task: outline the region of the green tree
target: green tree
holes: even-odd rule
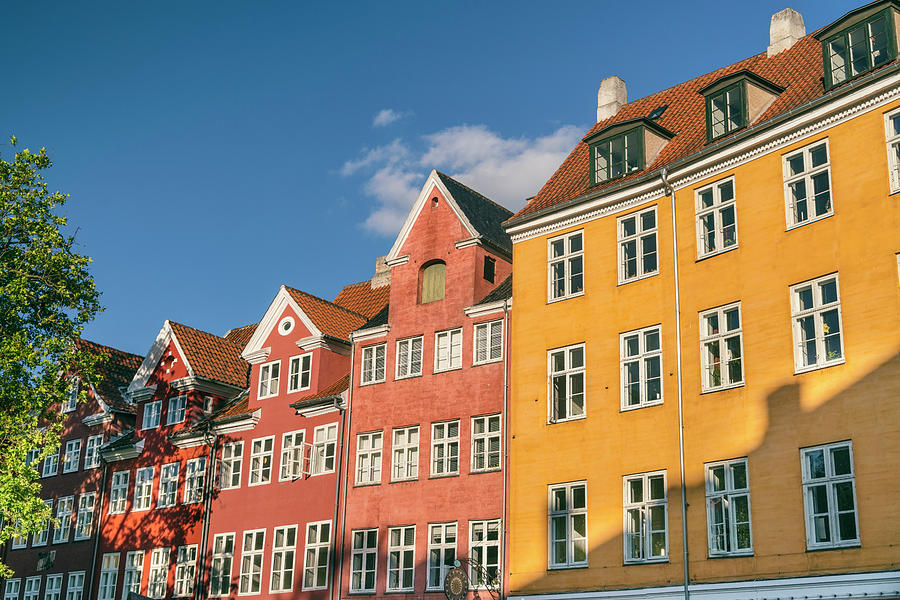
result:
[[[57,212],[67,202],[68,194],[50,191],[40,172],[52,165],[45,149],[33,153],[27,149],[16,151],[17,142],[14,136],[9,144],[13,155],[9,160],[0,151],[0,519],[0,545],[14,537],[39,530],[51,514],[40,497],[41,487],[35,467],[28,462],[31,449],[39,449],[39,459],[58,450],[61,421],[57,407],[70,388],[65,374],[77,372],[87,379],[94,376],[95,358],[78,350],[74,343],[84,325],[101,310],[98,293],[88,269],[91,259],[74,251],[75,237],[65,232],[67,220]],[[10,569],[0,562],[0,577],[10,575]]]

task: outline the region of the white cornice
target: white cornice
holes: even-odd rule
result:
[[[180,392],[195,390],[206,393],[227,397],[244,388],[193,376],[189,376],[171,381],[171,386],[175,389]]]
[[[108,423],[113,421],[113,415],[108,412],[103,412],[90,415],[84,418],[81,422],[86,426],[91,427],[102,424]]]
[[[385,264],[390,267],[402,265],[408,263],[409,259],[409,255],[405,255],[389,260],[385,259]]]
[[[337,395],[331,403],[325,404],[325,403],[307,408],[300,408],[295,410],[297,415],[309,418],[340,411],[346,408],[347,404],[347,392],[345,391]]]
[[[261,407],[252,413],[243,416],[239,419],[215,425],[213,431],[218,435],[233,433],[253,429],[259,421],[261,417]]]
[[[157,388],[156,384],[129,391],[128,394],[132,402],[136,403],[151,398],[155,393]]]
[[[476,317],[505,311],[511,309],[512,305],[512,298],[509,299],[501,300],[486,304],[475,305],[464,309],[465,314],[470,317]]]
[[[179,449],[183,449],[202,446],[206,444],[205,432],[197,432],[191,436],[171,437],[169,438],[170,442]]]
[[[386,336],[390,329],[390,324],[384,325],[358,330],[351,333],[351,339],[353,343]]]
[[[318,336],[312,336],[298,340],[296,344],[301,350],[308,351],[319,348],[325,349],[337,354],[348,356],[350,355],[350,345],[334,339],[320,335]]]
[[[476,236],[468,238],[455,242],[455,247],[458,249],[462,249],[467,247],[476,246],[483,246],[481,236]]]
[[[109,450],[102,450],[100,451],[102,459],[107,462],[115,462],[135,458],[143,452],[145,441],[142,439],[133,445],[125,448]]]
[[[271,347],[266,347],[260,349],[253,352],[246,352],[241,356],[251,364],[256,364],[264,362],[268,357],[271,351]]]

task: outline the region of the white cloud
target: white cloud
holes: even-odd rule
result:
[[[375,115],[373,122],[373,127],[383,127],[395,122],[408,115],[404,113],[390,109],[383,109]]]
[[[488,197],[514,211],[522,207],[526,198],[535,194],[558,167],[582,136],[583,128],[570,125],[563,126],[546,135],[534,137],[506,138],[483,125],[460,125],[422,136],[419,148],[412,148],[399,138],[387,145],[361,151],[360,158],[346,162],[340,172],[346,176],[364,172],[368,178],[363,185],[363,191],[376,200],[376,205],[362,225],[369,230],[389,236],[398,232],[419,192],[426,173],[435,168],[445,172]]]

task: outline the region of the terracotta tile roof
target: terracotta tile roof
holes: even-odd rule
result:
[[[246,346],[255,330],[258,324],[251,324],[231,329],[225,334],[224,338],[238,345],[243,350]]]
[[[241,356],[242,347],[235,343],[224,338],[174,322],[168,321],[188,362],[196,376],[243,388],[248,386],[249,364]]]
[[[299,290],[284,286],[303,311],[323,334],[342,340],[349,340],[349,334],[365,323],[367,319],[364,315]]]
[[[709,145],[706,134],[705,97],[698,91],[721,77],[746,69],[785,89],[751,127],[755,127],[762,123],[824,95],[822,45],[812,34],[802,38],[791,48],[771,57],[764,52],[646,97],[627,103],[616,115],[593,125],[585,137],[617,123],[647,117],[657,108],[669,105],[656,123],[675,134],[653,163],[641,171],[595,186],[589,186],[589,145],[582,140],[533,199],[510,220],[517,223],[521,218],[579,197],[634,179],[696,153]]]
[[[378,313],[388,303],[390,288],[388,284],[373,289],[369,280],[345,286],[335,298],[333,303],[369,318]]]
[[[349,388],[350,375],[347,373],[334,383],[316,393],[306,396],[295,402],[289,405],[294,408],[302,408],[317,404],[326,399],[332,398],[348,390]]]
[[[97,392],[110,407],[124,412],[135,413],[135,407],[123,398],[119,388],[124,388],[128,386],[143,361],[143,357],[84,339],[80,338],[75,341],[76,347],[94,355],[107,357],[104,363],[97,368],[101,379],[93,383]]]
[[[386,325],[389,323],[389,305],[385,305],[379,312],[358,329],[366,329]]]

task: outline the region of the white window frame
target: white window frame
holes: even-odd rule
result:
[[[753,554],[752,527],[748,465],[747,457],[705,464],[706,497],[708,546],[709,556],[744,556]],[[747,519],[746,523],[749,545],[745,548],[737,548],[739,538],[735,504],[743,499],[746,503]],[[745,486],[739,486],[735,476],[736,468],[742,468]],[[721,507],[722,517],[721,524],[717,523],[714,514],[717,510],[717,506]],[[716,471],[721,471],[721,484],[717,490]],[[724,545],[718,542],[716,538],[722,539]]]
[[[38,600],[41,586],[42,575],[27,577],[24,582],[23,595],[23,600]]]
[[[336,454],[338,431],[338,423],[334,422],[314,428],[311,452],[311,459],[310,476],[314,476],[334,473],[336,466]]]
[[[170,568],[171,548],[166,547],[152,549],[149,569],[148,573],[147,596],[151,598],[158,599],[164,598],[168,590],[168,577]]]
[[[547,421],[551,424],[586,418],[586,350],[584,342],[553,349],[547,351],[547,380],[548,390]],[[581,382],[581,410],[575,415],[573,408],[577,407],[572,398],[578,394],[571,394],[572,387],[571,382],[580,376]],[[557,399],[554,392],[554,378],[563,377],[565,384],[565,398]],[[554,371],[554,357],[558,354],[563,354],[563,370]],[[572,352],[580,350],[582,360],[580,366],[573,366]],[[565,403],[565,416],[560,417],[557,407],[558,400]]]
[[[142,584],[142,579],[144,559],[144,551],[139,550],[135,551],[130,551],[126,553],[124,573],[123,576],[122,600],[129,600],[129,592],[134,592],[140,595]]]
[[[857,547],[861,545],[858,514],[859,508],[856,492],[854,459],[851,440],[843,441],[802,448],[800,452],[807,542],[807,550],[835,548]],[[856,538],[836,539],[840,531],[840,513],[846,514],[850,511],[839,509],[836,487],[850,484],[853,502],[853,512]],[[850,472],[845,474],[835,474],[833,451],[847,449]],[[813,514],[813,488],[824,487],[827,503],[827,513]],[[825,474],[821,477],[813,477],[807,456],[821,451],[824,460]],[[816,540],[816,518],[826,519],[830,540],[821,542]]]
[[[53,544],[68,543],[72,526],[72,520],[74,509],[74,496],[70,496],[60,497],[57,501],[56,518],[59,524],[54,528],[53,540]]]
[[[173,506],[177,503],[177,494],[179,482],[180,468],[180,462],[171,462],[161,466],[156,508],[163,508]]]
[[[219,487],[221,490],[232,489],[237,489],[241,487],[243,453],[244,441],[238,441],[223,444],[222,457],[220,461]],[[227,479],[228,485],[222,483]]]
[[[330,571],[330,552],[332,533],[331,520],[307,523],[306,529],[304,559],[304,572],[302,584],[302,591],[322,589],[328,589],[328,575]],[[320,564],[323,552],[326,557],[324,566]],[[327,535],[323,537],[323,528],[327,528]],[[320,577],[322,568],[324,571],[324,577]],[[323,583],[318,583],[319,579],[323,579]],[[314,578],[310,580],[311,572]]]
[[[280,593],[293,591],[295,584],[294,574],[296,563],[296,555],[298,524],[275,527],[273,531],[273,544],[270,571],[269,593]],[[291,565],[286,568],[286,564]]]
[[[460,426],[460,421],[459,419],[432,423],[431,434],[431,477],[443,477],[459,475]],[[451,433],[455,427],[455,436]]]
[[[634,564],[664,562],[669,562],[668,508],[667,497],[667,477],[666,470],[658,471],[623,476],[623,534],[623,554],[625,564]],[[651,530],[651,510],[662,506],[664,518],[664,527],[662,531],[665,537],[665,548],[662,556],[652,556],[652,534],[661,530]],[[641,557],[629,557],[629,535],[639,535],[641,545]],[[641,531],[636,533],[629,533],[629,510],[639,510]],[[641,480],[642,490],[642,501],[631,501],[629,494],[629,482]],[[663,498],[649,498],[652,490],[650,479],[662,477],[663,489]]]
[[[471,417],[471,461],[470,468],[472,472],[488,472],[502,470],[503,445],[502,440],[502,414],[496,414]],[[496,430],[490,429],[496,422]],[[496,449],[491,445],[496,441]],[[495,458],[496,466],[491,465]],[[478,426],[480,423],[480,432]]]
[[[147,430],[159,428],[161,420],[162,400],[156,400],[154,401],[146,402],[143,409],[142,422],[142,430]]]
[[[272,477],[272,470],[274,447],[274,436],[268,436],[260,438],[256,438],[251,441],[251,446],[250,467],[247,487],[270,484]],[[259,450],[257,450],[257,444],[259,444]]]
[[[275,360],[260,365],[258,392],[258,399],[262,399],[274,397],[278,395],[280,387],[280,360]]]
[[[895,110],[885,114],[885,137],[889,171],[889,180],[890,192],[893,193],[900,191],[900,110]],[[893,126],[894,119],[897,119],[897,127]]]
[[[659,228],[657,206],[653,206],[617,217],[617,244],[618,266],[618,281],[620,285],[647,278],[658,274],[660,269],[659,242]],[[634,242],[635,254],[634,259],[637,265],[636,274],[631,276],[627,275],[625,264],[626,259],[625,246]],[[645,270],[644,266],[645,258],[651,255],[655,255],[655,267],[651,270]],[[653,226],[643,230],[643,215],[653,213]],[[626,234],[624,228],[624,222],[634,218],[635,229],[634,233]],[[652,237],[654,241],[654,249],[649,252],[644,251],[644,241]]]
[[[120,558],[120,552],[113,553],[103,553],[101,560],[101,565],[98,584],[97,600],[115,600],[118,578],[118,574]]]
[[[473,365],[478,365],[487,364],[502,361],[503,357],[504,343],[504,328],[503,319],[496,320],[475,324],[473,331]]]
[[[363,347],[361,351],[360,385],[367,385],[381,383],[385,381],[386,375],[386,343],[380,343]],[[380,353],[381,367],[378,367],[379,355]]]
[[[698,259],[720,254],[739,248],[736,202],[735,177],[731,176],[699,188],[695,192],[696,221],[697,233],[697,253]],[[730,208],[733,216],[733,241],[726,246],[724,215]],[[707,243],[705,233],[704,218],[712,216],[713,226],[713,249],[706,249]],[[730,184],[731,194],[731,199],[722,200],[723,189]],[[708,206],[703,205],[702,197],[707,193],[711,194],[712,204]]]
[[[47,545],[49,541],[50,521],[49,518],[43,521],[43,528],[35,532],[32,536],[32,547],[42,547]],[[44,504],[48,506],[50,515],[54,514],[53,513],[54,499],[49,498],[44,500]]]
[[[292,481],[302,477],[303,473],[305,446],[305,430],[301,429],[282,434],[282,444],[280,457],[279,474],[279,481]]]
[[[424,348],[424,336],[420,335],[399,340],[396,343],[395,379],[402,379],[420,376],[422,375],[422,371]],[[416,363],[419,366],[415,368]]]
[[[151,466],[136,469],[135,476],[134,495],[132,501],[132,512],[148,510],[152,507],[152,490],[155,478],[155,468]]]
[[[439,591],[443,589],[443,583],[447,573],[453,568],[457,557],[458,527],[456,522],[446,523],[428,523],[427,554],[427,572],[426,591]]]
[[[87,492],[81,494],[79,498],[74,537],[74,541],[89,539],[93,532],[95,505],[96,497],[95,492]]]
[[[845,363],[844,336],[840,296],[840,287],[837,273],[832,273],[814,279],[790,286],[790,297],[795,365],[795,374]],[[836,309],[837,313],[840,347],[840,356],[828,360],[825,344],[825,335],[831,336],[835,334],[824,331],[826,326],[821,315]],[[813,317],[817,362],[807,365],[803,364],[802,334],[799,322],[803,319]],[[837,301],[826,304],[822,304],[822,285],[830,280],[834,280]],[[813,296],[813,307],[808,309],[802,309],[799,303],[799,293],[806,288],[810,288]]]
[[[482,569],[474,569],[470,561],[469,566],[469,573],[470,585],[475,589],[485,589],[489,586],[493,587],[499,584],[502,576],[501,564],[502,560],[501,547],[501,519],[490,519],[486,520],[473,520],[469,522],[469,554]],[[491,549],[495,550],[496,561],[488,559]],[[486,572],[490,577],[493,570],[492,580],[486,582],[482,580]]]
[[[63,580],[63,574],[58,573],[56,574],[51,574],[47,575],[47,579],[45,585],[43,600],[60,600]]]
[[[418,479],[418,467],[420,432],[419,425],[414,426],[400,427],[392,429],[391,466],[391,481],[406,481]],[[415,433],[415,442],[409,441]],[[398,435],[402,438],[399,442]]]
[[[196,544],[191,545],[185,545],[177,547],[175,570],[175,576],[173,592],[173,597],[189,597],[193,595],[195,586],[198,548]]]
[[[415,525],[388,527],[388,547],[386,571],[386,592],[414,592],[415,578]],[[405,571],[410,573],[410,586],[403,586],[403,578]],[[391,575],[394,571],[397,575],[397,586],[391,586]],[[411,530],[412,536],[412,543],[406,543],[406,537]],[[399,543],[393,544],[394,532],[397,532]]]
[[[628,411],[663,404],[664,396],[663,359],[661,324],[645,327],[620,334],[620,411]],[[637,383],[639,391],[639,403],[630,405],[627,403],[629,381],[627,376],[628,366],[634,363],[638,364],[639,373]],[[649,366],[654,360],[658,360],[659,397],[650,399],[648,385],[651,380]],[[635,337],[638,341],[638,354],[627,355],[627,341]],[[655,333],[658,341],[658,348],[647,350],[647,336]]]
[[[70,377],[70,386],[66,397],[62,402],[60,408],[60,413],[69,413],[76,410],[78,398],[81,377],[77,376]]]
[[[547,246],[547,296],[548,302],[554,302],[584,295],[585,284],[584,244],[584,230],[582,229],[548,239]],[[554,269],[557,265],[561,265],[561,272],[563,284],[563,290],[559,295],[555,295],[556,290],[554,278]],[[576,237],[581,242],[577,249],[572,250],[572,243]],[[580,271],[577,271],[574,266],[580,261]],[[577,279],[580,275],[581,281],[581,286],[577,286]],[[562,243],[561,250],[557,244]],[[555,250],[560,250],[555,254]]]
[[[715,392],[745,385],[745,366],[742,335],[742,324],[741,302],[735,302],[729,304],[709,309],[699,313],[700,350],[701,356],[701,392]],[[727,314],[736,311],[738,319],[737,328],[729,329]],[[731,375],[730,362],[739,362],[740,372],[740,379],[733,379]],[[717,347],[719,360],[714,365],[710,358],[710,354],[706,351],[711,346]],[[738,357],[734,358],[729,349],[728,342],[737,338]],[[711,318],[715,318],[718,325],[718,331],[710,333]],[[714,370],[718,366],[719,384],[714,384]]]
[[[42,468],[42,477],[48,477],[57,475],[58,472],[60,448],[56,446],[54,453],[47,455],[44,460]]]
[[[65,444],[65,448],[63,460],[63,466],[62,473],[68,473],[79,471],[82,441],[79,437],[78,439],[67,440]]]
[[[255,595],[260,594],[262,587],[263,560],[265,548],[265,529],[243,530],[242,537],[241,562],[238,589],[238,596]],[[257,586],[252,586],[254,574],[258,576]],[[248,536],[252,547],[247,548]]]
[[[822,138],[803,147],[784,154],[782,158],[784,185],[786,224],[788,230],[801,226],[832,216],[834,212],[833,180],[830,171],[830,147],[828,138]],[[823,172],[827,174],[828,180],[829,210],[819,215],[812,215],[815,205],[815,196],[812,178]],[[791,185],[802,180],[804,181],[807,218],[801,221],[796,220],[794,206],[792,200]],[[811,150],[824,144],[826,152],[826,160],[824,164],[811,168]],[[789,160],[799,155],[803,155],[804,170],[796,175],[790,175]]]
[[[293,392],[310,389],[311,384],[311,373],[312,353],[307,353],[290,357],[289,361],[288,392]],[[303,383],[305,376],[306,384]]]
[[[376,485],[381,483],[383,460],[383,430],[357,434],[356,470],[355,485]]]
[[[3,600],[19,600],[21,585],[21,578],[13,578],[11,579],[7,579],[5,584]]]
[[[65,596],[65,600],[82,600],[85,577],[85,571],[68,572],[67,587]]]
[[[118,514],[126,512],[129,485],[130,481],[130,471],[114,471],[111,479],[110,500],[108,514]]]
[[[588,539],[586,480],[548,485],[548,569],[552,570],[583,567],[588,565],[589,552]],[[555,538],[554,521],[557,519],[564,519],[566,524],[566,531],[565,538]],[[560,542],[564,543],[566,548],[566,561],[555,561],[554,545]],[[554,496],[561,492],[565,499],[565,508],[555,508],[554,501]],[[584,535],[577,535],[575,522],[583,517]],[[584,560],[579,560],[575,558],[576,547],[579,543],[583,546]],[[575,493],[580,490],[584,506],[576,506]]]
[[[463,330],[461,327],[435,333],[434,358],[434,372],[436,373],[462,369]]]
[[[166,425],[174,425],[185,421],[187,405],[187,395],[180,395],[168,399]]]
[[[99,450],[100,447],[103,443],[103,434],[90,436],[86,439],[83,468],[85,469],[98,468],[101,464],[101,458]]]
[[[367,528],[363,529],[351,530],[351,567],[349,589],[349,593],[375,593],[377,580],[378,546],[378,528]],[[366,579],[371,574],[371,586],[366,586]],[[371,558],[371,565],[368,564]]]
[[[231,584],[234,564],[235,532],[215,534],[213,541],[210,568],[209,593],[210,597],[228,596],[231,592]],[[226,583],[223,590],[221,583]],[[232,549],[228,550],[229,544]]]
[[[202,503],[206,478],[206,456],[199,457],[187,460],[185,464],[185,480],[182,504]]]

